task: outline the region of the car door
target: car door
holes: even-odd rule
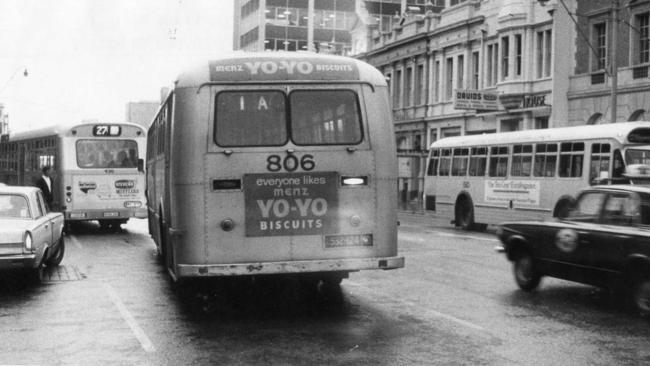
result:
[[[545,263],[548,274],[569,280],[581,282],[587,282],[589,277],[590,246],[600,225],[600,216],[602,207],[606,199],[606,193],[597,191],[585,191],[578,197],[575,208],[568,218],[549,225],[544,234],[544,244],[541,250],[542,259]]]
[[[49,218],[43,209],[44,205],[42,194],[39,190],[32,199],[36,200],[35,204],[31,203],[31,205],[34,209],[34,225],[32,232],[34,247],[39,255],[43,254],[46,247],[51,244],[52,234],[52,226]]]
[[[593,270],[596,282],[603,285],[609,285],[612,279],[620,274],[624,260],[624,248],[633,245],[639,232],[638,226],[641,221],[641,203],[639,195],[633,192],[617,191],[609,191],[602,209],[600,228],[592,234],[589,250],[589,265]]]

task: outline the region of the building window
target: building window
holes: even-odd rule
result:
[[[523,50],[522,39],[522,35],[520,34],[516,34],[515,37],[515,75],[519,78],[522,74],[522,56]]]
[[[480,65],[479,52],[477,51],[472,53],[472,81],[471,88],[475,89],[479,89],[480,88],[479,83],[480,69]]]
[[[501,131],[499,132],[505,132],[516,131],[520,130],[520,120],[518,119],[510,119],[506,120],[502,120],[501,123]]]
[[[547,117],[536,117],[534,121],[534,129],[544,129],[548,128],[549,118]]]
[[[454,6],[462,3],[468,1],[466,0],[450,0],[450,6]]]
[[[405,80],[404,95],[404,106],[407,107],[412,105],[412,100],[411,100],[413,84],[413,68],[411,67],[407,67],[406,69]]]
[[[505,80],[509,75],[509,61],[510,63],[509,54],[509,37],[503,37],[501,40],[502,48],[501,53],[502,51],[502,59],[501,57],[502,63],[501,69],[502,71],[502,78],[500,79]]]
[[[635,16],[636,22],[636,28],[638,31],[638,58],[636,61],[641,64],[650,62],[650,13],[643,13]]]
[[[446,63],[446,90],[445,94],[446,100],[450,100],[452,98],[453,92],[453,77],[454,73],[453,66],[453,58],[447,58]]]
[[[550,76],[551,64],[551,30],[546,30],[544,31],[537,32],[536,47],[536,78],[548,77]]]
[[[456,85],[457,89],[463,89],[464,87],[464,57],[463,55],[459,55],[457,61],[457,81]]]
[[[487,86],[493,86],[497,83],[498,63],[498,44],[494,44],[488,45],[487,50]]]
[[[436,62],[435,60],[434,71],[434,78],[433,83],[434,99],[435,103],[440,101],[440,72],[441,64],[439,60],[437,60]]]
[[[605,69],[606,63],[607,50],[606,27],[606,23],[600,23],[593,26],[593,44],[597,55],[593,59],[592,66],[592,70],[601,70]]]
[[[396,70],[395,73],[395,79],[393,84],[394,88],[393,100],[394,108],[400,108],[401,106],[400,100],[401,94],[401,88],[402,70]]]
[[[424,72],[424,64],[418,64],[416,71],[416,97],[415,95],[416,100],[415,104],[420,105],[425,104],[425,90],[426,80]]]

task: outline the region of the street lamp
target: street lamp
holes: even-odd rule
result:
[[[618,15],[620,4],[620,0],[612,0],[611,3],[612,3],[610,11],[610,21],[612,29],[611,38],[611,48],[609,51],[609,71],[606,67],[605,72],[611,79],[611,90],[610,95],[611,99],[610,104],[610,110],[611,114],[610,121],[612,123],[616,122],[617,118],[617,98],[618,70],[616,52],[618,33]],[[598,54],[591,43],[588,36],[584,33],[563,0],[557,0],[561,4],[575,25],[578,31],[594,54],[598,57]],[[536,0],[541,6],[545,6],[550,0]]]
[[[23,76],[26,77],[29,75],[28,70],[24,67],[22,66],[17,68],[7,80],[4,84],[0,90],[0,95],[6,89],[10,82],[11,82],[21,69],[23,70]]]

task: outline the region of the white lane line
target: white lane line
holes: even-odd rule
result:
[[[79,249],[83,249],[83,247],[79,241],[77,240],[75,236],[71,235],[67,237],[72,243],[73,245]]]
[[[131,329],[133,333],[140,343],[142,347],[146,352],[150,353],[155,351],[155,348],[153,344],[125,306],[113,288],[108,284],[104,284],[106,291],[114,304],[118,309],[122,317]]]
[[[500,240],[493,238],[480,237],[478,236],[467,235],[448,233],[433,231],[424,231],[427,233],[431,233],[440,236],[452,237],[465,238],[478,240],[496,242],[500,242]]]
[[[395,303],[408,306],[417,309],[419,314],[424,314],[430,317],[435,317],[444,319],[474,330],[482,331],[486,331],[486,329],[480,326],[470,322],[429,308],[421,305],[413,301],[390,297],[387,295],[378,291],[373,290],[370,288],[349,280],[345,280],[343,284],[348,284],[360,288],[365,291],[372,293],[375,296],[390,300]]]

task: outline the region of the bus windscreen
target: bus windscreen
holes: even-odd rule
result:
[[[87,140],[78,140],[76,144],[76,151],[77,165],[81,168],[88,169],[125,168],[137,168],[138,164],[138,152],[136,140],[107,140],[89,139]]]

